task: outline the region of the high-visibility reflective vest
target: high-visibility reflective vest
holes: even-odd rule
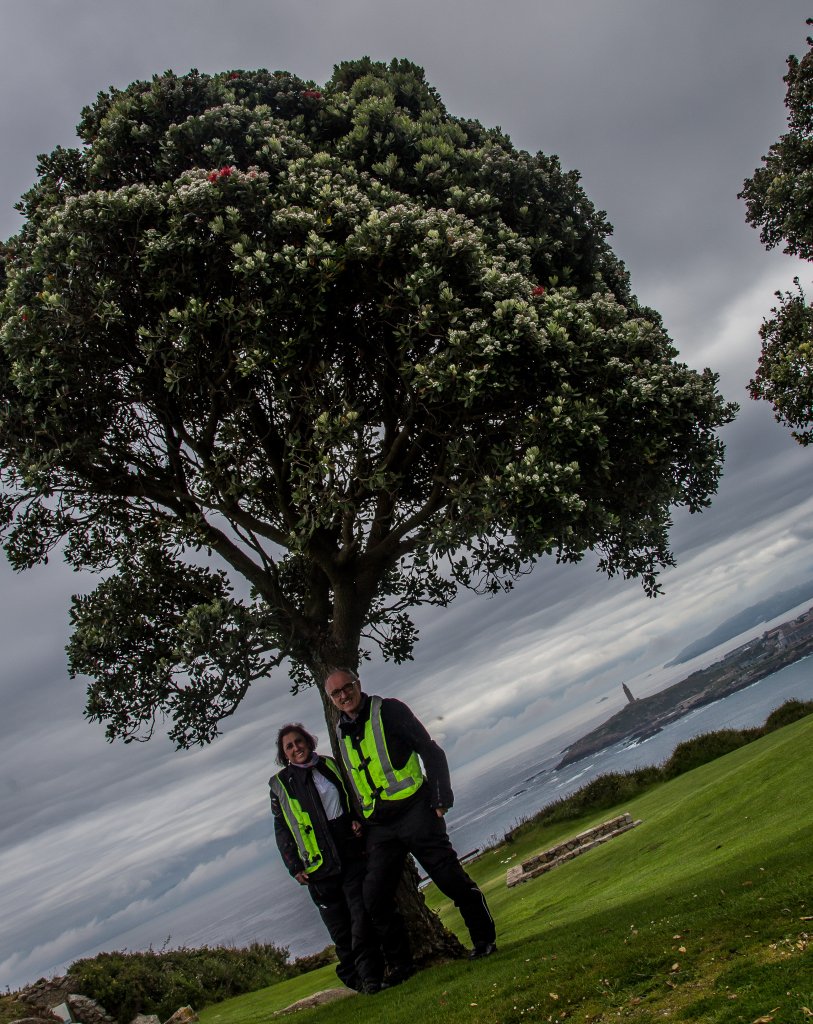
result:
[[[324,856],[319,846],[315,830],[310,816],[299,801],[287,790],[281,777],[277,775],[270,781],[270,786],[277,798],[283,815],[296,844],[298,853],[308,875],[316,870],[323,864]],[[332,758],[322,756],[322,761],[331,774],[335,776],[337,786],[346,793],[343,780],[337,765]]]
[[[357,746],[349,736],[340,736],[340,747],[343,763],[364,816],[369,817],[374,811],[376,799],[389,802],[405,799],[413,795],[422,785],[424,777],[417,753],[413,752],[404,766],[399,769],[393,765],[388,751],[381,718],[382,697],[374,696],[370,700],[370,713],[360,741]]]

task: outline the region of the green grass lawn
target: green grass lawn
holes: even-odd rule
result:
[[[813,956],[807,935],[813,936],[813,717],[806,718],[610,810],[554,826],[529,826],[519,831],[514,842],[489,852],[467,868],[485,891],[498,927],[499,953],[483,961],[447,963],[422,972],[403,985],[373,997],[358,996],[296,1015],[302,1024],[318,1017],[320,1024],[349,1024],[360,1019],[395,1024],[433,1021],[514,1024],[526,1021],[697,1021],[705,1024],[813,1021]],[[505,870],[530,854],[627,809],[642,826],[538,878],[508,891]],[[203,1024],[254,1024],[305,995],[337,983],[331,966],[284,983],[207,1008],[201,1015]],[[431,887],[426,898],[450,927],[467,940],[455,908]]]

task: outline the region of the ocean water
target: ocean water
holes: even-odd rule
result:
[[[561,757],[562,743],[540,749],[535,756],[503,773],[495,772],[485,780],[475,806],[466,806],[465,799],[456,804],[447,821],[453,844],[460,855],[475,848],[492,844],[520,821],[534,814],[550,803],[574,792],[598,776],[659,764],[668,759],[679,743],[701,734],[728,728],[740,729],[761,725],[772,711],[790,699],[813,700],[813,656],[801,660],[733,694],[690,712],[648,739],[637,743],[619,743],[557,771],[555,767]]]

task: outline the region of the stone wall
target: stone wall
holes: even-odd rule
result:
[[[608,841],[641,824],[641,820],[633,821],[629,812],[600,824],[546,850],[540,852],[527,859],[521,864],[507,869],[506,886],[511,887],[543,874],[559,865]]]

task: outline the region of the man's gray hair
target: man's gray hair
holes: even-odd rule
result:
[[[349,675],[354,682],[360,683],[360,678],[357,672],[351,668],[343,666],[335,666],[328,671],[325,677],[324,682],[326,683],[329,678],[334,674],[340,672]]]

